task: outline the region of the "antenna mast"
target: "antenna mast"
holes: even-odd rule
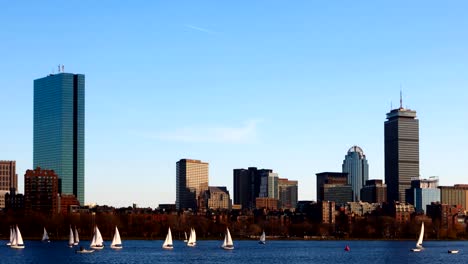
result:
[[[403,109],[402,102],[402,88],[400,83],[400,109]]]

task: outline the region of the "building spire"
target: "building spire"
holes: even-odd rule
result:
[[[402,96],[402,88],[400,83],[400,109],[403,109]]]

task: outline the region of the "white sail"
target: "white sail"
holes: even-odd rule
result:
[[[78,231],[75,225],[74,237],[74,241],[73,245],[78,245],[80,241],[79,238]]]
[[[11,248],[20,249],[25,248],[22,236],[20,231],[17,225],[15,231],[14,236],[14,238],[12,244],[10,246]]]
[[[94,234],[90,247],[94,249],[102,249],[104,248],[102,235],[101,234],[97,226],[95,228]]]
[[[68,243],[69,247],[72,247],[74,244],[74,236],[73,231],[71,226],[70,225],[69,237],[69,241]]]
[[[171,249],[173,248],[173,244],[171,230],[169,226],[168,233],[162,247],[166,249]]]
[[[47,232],[44,226],[43,238],[42,236],[42,241],[45,242],[49,241],[49,237]]]
[[[422,222],[421,227],[421,229],[418,241],[417,241],[416,246],[417,248],[421,248],[424,246],[422,246],[424,235],[424,222]]]
[[[117,227],[116,225],[115,232],[113,239],[111,243],[111,248],[117,249],[121,249],[122,248],[122,244],[119,232]]]
[[[10,246],[12,244],[14,237],[14,231],[13,227],[10,226],[10,235],[9,242],[5,245]]]
[[[189,238],[187,245],[192,247],[196,245],[196,233],[194,228],[191,228],[191,230]]]
[[[186,231],[185,233],[184,231],[185,237],[184,242],[188,242],[187,235]]]
[[[235,249],[234,248],[234,247],[232,239],[228,228],[227,229],[227,230],[222,247],[223,248],[229,250]]]
[[[17,245],[17,238],[16,231],[15,227],[11,227],[12,235],[12,237],[10,245],[12,246]]]
[[[260,241],[259,242],[263,244],[264,244],[266,240],[266,236],[264,230],[262,234],[260,237]]]

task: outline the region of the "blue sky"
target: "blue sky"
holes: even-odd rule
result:
[[[226,185],[232,194],[232,169],[253,166],[273,169],[282,177],[299,181],[299,199],[315,200],[315,172],[340,171],[345,152],[355,143],[362,147],[369,162],[371,178],[384,179],[383,128],[386,112],[398,105],[400,85],[403,89],[404,106],[416,110],[420,121],[420,151],[421,177],[439,176],[441,185],[467,183],[468,87],[468,4],[464,1],[387,1],[200,1],[77,1],[19,2],[5,1],[0,3],[0,84],[2,123],[0,131],[0,160],[16,160],[21,192],[24,172],[32,167],[33,80],[54,72],[59,64],[64,64],[66,72],[86,74],[86,201],[117,206],[137,205],[155,207],[160,203],[173,203],[175,199],[175,162],[182,158],[200,159],[210,163],[210,185]]]

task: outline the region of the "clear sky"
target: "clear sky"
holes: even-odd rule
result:
[[[16,160],[21,193],[25,171],[32,168],[33,110],[33,80],[57,71],[57,64],[64,64],[66,72],[81,73],[86,75],[85,182],[86,202],[120,206],[137,205],[155,207],[160,203],[175,203],[175,163],[182,158],[200,159],[210,163],[209,184],[228,187],[232,194],[232,169],[253,166],[272,169],[282,177],[299,181],[299,200],[315,200],[315,173],[326,171],[341,171],[341,164],[348,149],[355,144],[362,147],[369,162],[370,178],[384,179],[384,147],[383,134],[385,114],[399,103],[400,85],[403,90],[404,106],[416,110],[420,123],[420,161],[422,177],[439,176],[442,186],[468,182],[468,2],[462,1],[212,1],[46,1],[0,1],[0,160]]]

